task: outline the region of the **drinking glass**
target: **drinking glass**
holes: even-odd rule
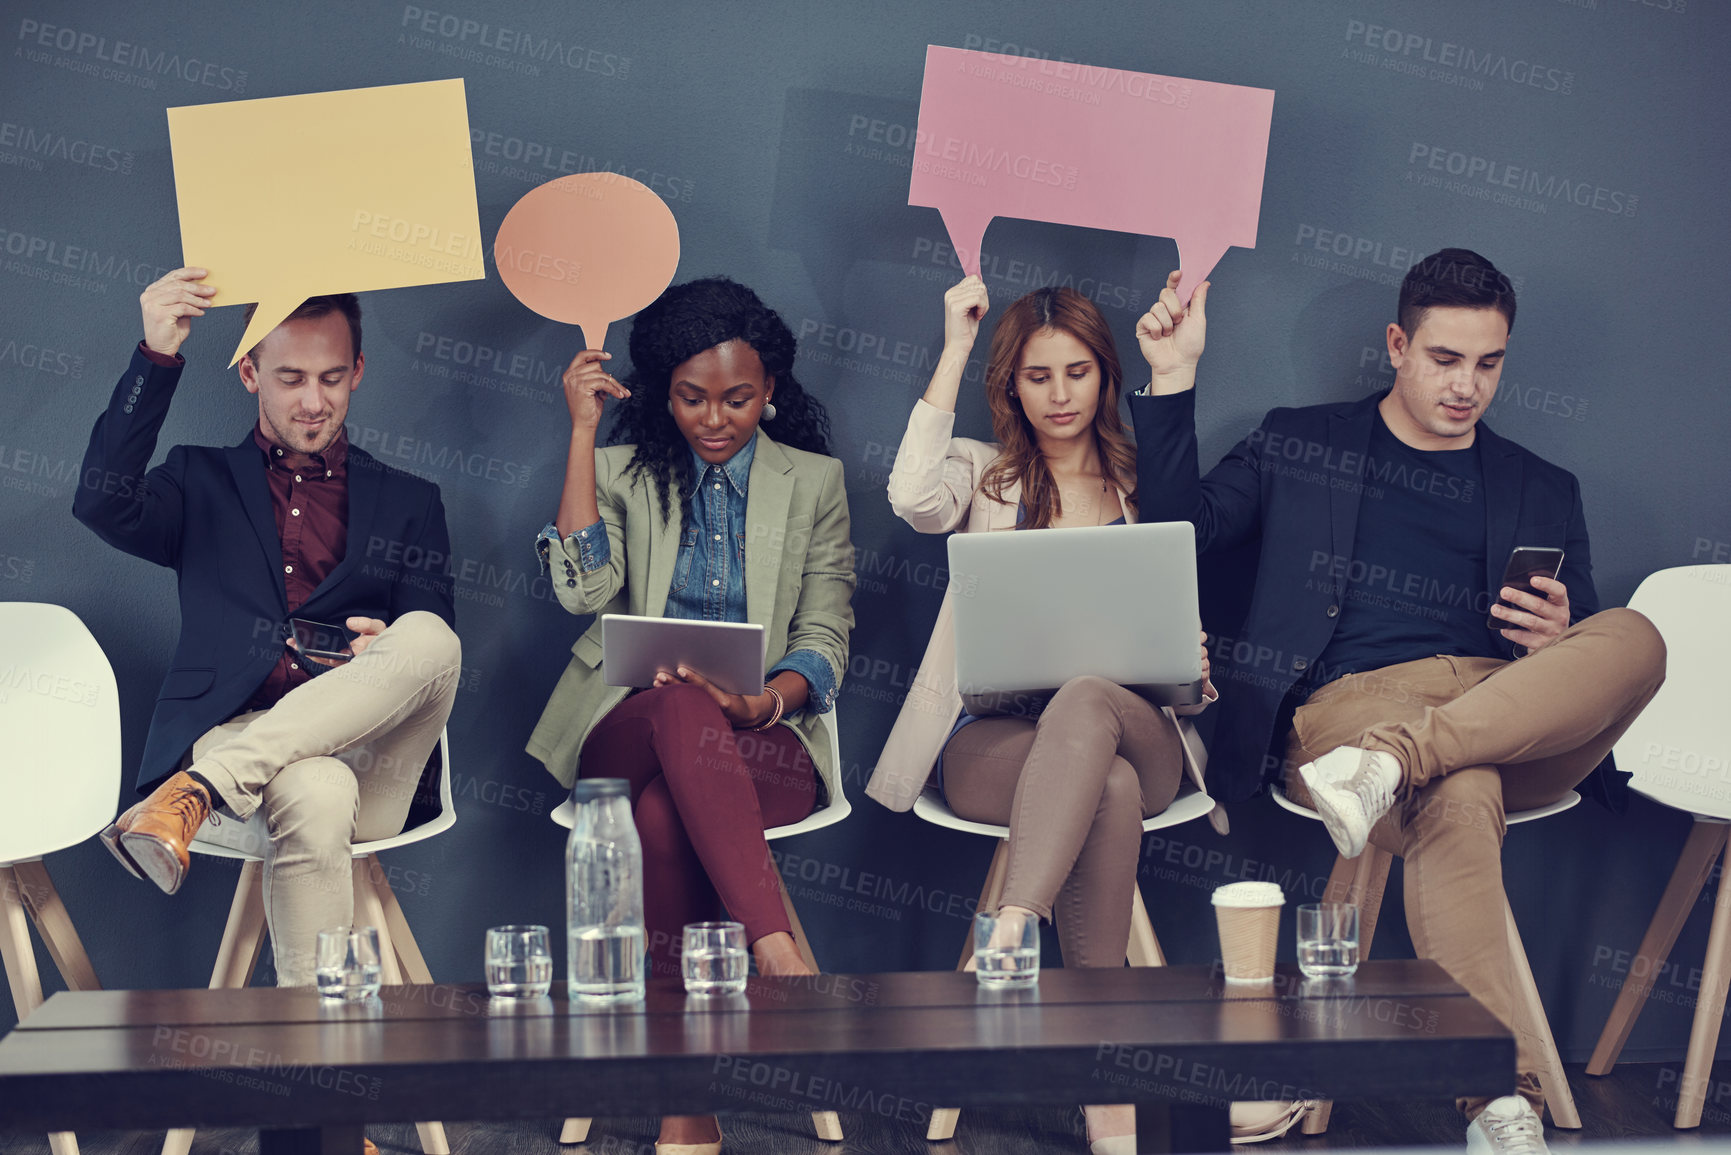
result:
[[[1297,951],[1300,970],[1307,978],[1340,977],[1355,974],[1359,961],[1358,907],[1349,903],[1318,903],[1300,905],[1297,910]]]
[[[485,975],[490,994],[498,997],[532,999],[549,994],[553,971],[548,927],[538,925],[507,925],[487,929],[485,951]]]
[[[1040,957],[1039,919],[1031,917],[1010,918],[979,911],[974,919],[974,932],[976,975],[979,985],[990,988],[1021,988],[1034,986],[1038,981]]]
[[[690,994],[707,996],[740,994],[745,990],[749,963],[744,927],[740,922],[720,921],[687,924],[683,933],[682,970],[685,989]]]
[[[352,927],[345,926],[321,930],[317,937],[315,963],[316,986],[321,996],[342,1001],[361,1001],[376,995],[381,988],[381,961],[379,932],[374,926]]]

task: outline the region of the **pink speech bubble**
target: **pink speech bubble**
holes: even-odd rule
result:
[[[1181,294],[1184,301],[1232,245],[1254,248],[1274,96],[1273,90],[928,45],[908,204],[938,208],[966,273],[978,274],[984,230],[995,215],[1175,238],[1185,275]]]
[[[573,174],[546,182],[522,196],[505,216],[494,242],[494,256],[502,280],[518,300],[543,317],[580,326],[588,348],[601,350],[609,323],[634,313],[655,300],[671,281],[679,260],[678,224],[663,199],[642,183],[611,172]]]

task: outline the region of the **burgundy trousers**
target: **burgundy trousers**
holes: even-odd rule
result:
[[[586,738],[579,759],[579,777],[627,779],[644,859],[645,920],[654,975],[679,975],[682,931],[685,924],[718,918],[721,906],[745,927],[748,944],[770,933],[791,931],[782,901],[780,881],[762,831],[797,821],[812,813],[817,791],[816,769],[793,730],[780,724],[765,732],[735,731],[707,692],[697,686],[673,685],[636,692],[607,714]]]

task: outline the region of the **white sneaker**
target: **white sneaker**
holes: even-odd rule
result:
[[[1548,1155],[1549,1150],[1543,1135],[1542,1122],[1526,1099],[1516,1094],[1494,1099],[1467,1128],[1467,1150],[1470,1155]]]
[[[1317,760],[1300,767],[1300,776],[1310,792],[1313,802],[1340,854],[1353,859],[1364,851],[1372,827],[1392,806],[1395,793],[1402,783],[1399,763],[1389,753],[1342,745]]]

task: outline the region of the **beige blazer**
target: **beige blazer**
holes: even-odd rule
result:
[[[815,650],[831,665],[838,687],[847,669],[855,572],[841,461],[777,444],[760,427],[748,483],[745,558],[746,618],[766,629],[766,669],[797,648]],[[552,585],[562,605],[574,614],[596,614],[596,619],[572,646],[572,655],[526,747],[564,787],[572,785],[582,744],[596,722],[627,696],[628,688],[605,685],[602,679],[601,613],[661,616],[665,611],[679,546],[678,501],[664,518],[654,486],[646,477],[625,474],[634,447],[613,445],[596,451],[597,499],[610,546],[610,564],[590,574],[580,572],[577,534],[553,545],[550,553]],[[833,799],[842,797],[839,768],[833,764],[824,715],[808,709],[779,722],[795,731]]]
[[[951,436],[955,414],[917,400],[889,478],[888,493],[893,511],[921,533],[1013,531],[1020,497],[1018,484],[1008,487],[1001,502],[980,490],[982,477],[1001,452],[996,444]],[[930,641],[866,789],[867,795],[893,810],[907,811],[922,792],[963,706],[956,685],[952,590],[946,590]],[[1198,791],[1206,793],[1203,781],[1206,752],[1187,719],[1178,719],[1189,774]],[[1122,488],[1117,495],[1125,522],[1136,520]],[[1225,813],[1217,803],[1209,819],[1224,834]],[[1191,715],[1205,708],[1206,703],[1177,712]]]

